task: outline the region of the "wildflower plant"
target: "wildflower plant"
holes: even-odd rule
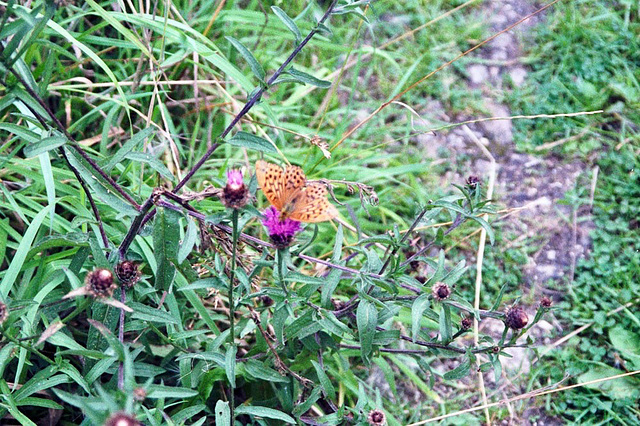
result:
[[[280,126],[287,124],[286,108],[300,108],[299,127],[312,119],[299,101],[314,87],[326,96],[341,80],[324,80],[338,65],[341,48],[319,73],[313,67],[314,40],[339,46],[331,26],[366,24],[369,5],[366,1],[309,2],[296,20],[276,5],[266,12],[263,32],[282,31],[289,53],[272,55],[216,26],[215,44],[208,37],[218,11],[193,15],[193,25],[163,3],[139,13],[119,9],[107,2],[89,1],[83,6],[61,2],[2,3],[0,26],[0,81],[4,95],[0,103],[7,181],[16,185],[5,191],[4,209],[17,204],[29,214],[20,217],[22,237],[3,231],[14,240],[2,248],[11,252],[0,286],[0,369],[3,373],[1,414],[31,425],[45,406],[67,423],[102,424],[403,424],[414,415],[395,411],[366,379],[373,366],[381,369],[398,399],[395,376],[403,372],[421,378],[428,393],[436,382],[462,381],[479,371],[493,370],[498,381],[504,349],[525,344],[521,338],[551,305],[544,300],[531,322],[522,306],[503,307],[501,292],[490,309],[481,309],[462,297],[455,285],[468,270],[464,260],[454,263],[444,254],[453,232],[471,224],[494,241],[488,218],[496,212],[484,191],[483,179],[473,176],[453,194],[413,205],[404,228],[379,220],[376,203],[400,204],[384,186],[363,182],[331,167],[342,143],[301,145]],[[322,194],[328,221],[303,224],[268,204],[257,185],[254,166],[264,156],[291,168],[290,162],[301,164],[310,178],[293,195]],[[180,103],[179,96],[187,96],[179,76],[202,71],[213,77],[219,117],[201,112],[192,127],[179,123],[186,104],[205,110],[195,77],[194,101]],[[477,336],[477,323],[490,319],[502,321],[502,333]],[[37,202],[23,199],[19,191],[30,178],[43,192]],[[137,49],[142,56],[119,63],[118,50]],[[166,77],[180,87],[170,96],[160,86]],[[232,8],[220,17],[230,23],[245,16]],[[291,147],[305,155],[284,155]],[[276,93],[283,109],[269,100]]]

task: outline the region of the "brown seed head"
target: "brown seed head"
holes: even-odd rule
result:
[[[117,264],[115,270],[116,275],[121,283],[126,287],[130,288],[137,283],[140,278],[139,265],[132,261],[127,260]]]
[[[114,281],[112,272],[107,269],[99,268],[87,274],[85,281],[88,288],[88,291],[91,296],[97,298],[104,298],[111,297],[116,287],[116,283]]]
[[[552,306],[553,302],[550,297],[545,296],[541,298],[540,303],[540,307],[545,308],[549,308]]]
[[[522,307],[518,306],[514,306],[509,309],[506,313],[506,326],[514,330],[518,330],[524,328],[527,324],[529,320],[528,316]]]
[[[371,411],[370,411],[367,418],[369,425],[376,426],[381,426],[386,424],[386,418],[385,414],[381,410],[375,409]]]
[[[141,426],[141,423],[132,416],[126,413],[122,412],[118,412],[113,414],[105,421],[104,426]]]
[[[461,324],[461,328],[465,330],[466,330],[470,329],[473,325],[473,319],[470,317],[466,317],[462,319]]]
[[[448,285],[442,282],[437,282],[433,285],[432,290],[432,294],[434,298],[435,299],[441,301],[447,299],[451,294],[451,290]]]

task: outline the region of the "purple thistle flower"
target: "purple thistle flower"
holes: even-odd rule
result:
[[[222,203],[227,207],[237,209],[243,207],[247,202],[249,198],[249,192],[243,181],[243,175],[241,171],[232,169],[227,172],[227,184],[224,188],[221,198]]]
[[[301,230],[301,226],[300,222],[287,218],[283,220],[280,220],[280,213],[274,206],[270,206],[264,213],[263,225],[266,227],[270,238],[276,248],[281,249],[288,247],[292,242],[296,234]]]

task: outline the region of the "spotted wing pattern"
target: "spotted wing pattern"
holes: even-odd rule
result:
[[[307,182],[305,186],[299,190],[295,205],[290,215],[291,219],[302,222],[313,223],[330,220],[338,216],[338,212],[335,206],[328,201],[327,196],[327,189],[323,184],[316,182]]]
[[[282,168],[274,164],[262,160],[256,161],[256,175],[259,185],[269,202],[279,210],[282,210],[285,203],[285,173]]]
[[[288,166],[285,170],[274,164],[259,160],[256,164],[256,174],[259,185],[269,202],[281,212],[281,218],[288,217],[296,221],[312,223],[330,220],[338,216],[338,212],[335,206],[327,200],[327,188],[319,182],[308,182],[302,169],[297,166]]]

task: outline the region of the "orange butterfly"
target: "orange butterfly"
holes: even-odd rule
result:
[[[285,171],[279,166],[259,159],[255,166],[258,183],[269,202],[280,212],[280,220],[287,218],[297,221],[311,223],[326,221],[338,217],[338,209],[327,200],[327,188],[319,182],[308,182],[302,168],[295,166],[287,166]]]

